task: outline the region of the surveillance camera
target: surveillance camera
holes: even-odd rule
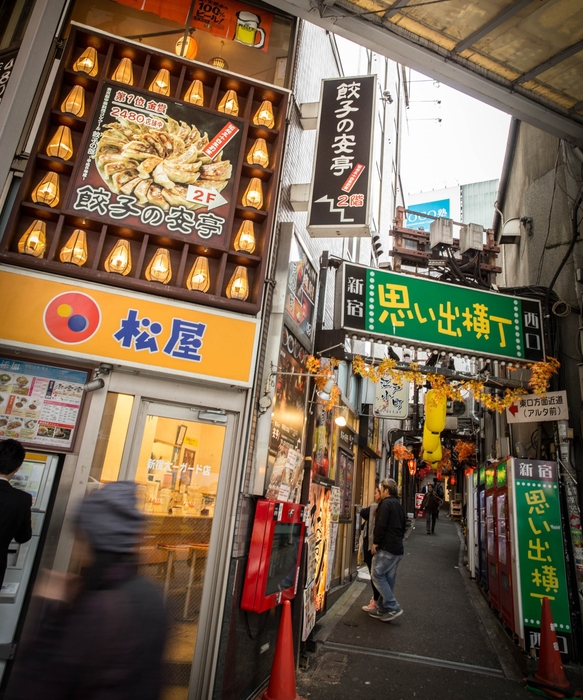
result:
[[[101,389],[105,386],[104,380],[99,377],[87,382],[84,386],[84,391],[88,393]]]

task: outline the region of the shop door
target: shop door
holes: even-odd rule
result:
[[[225,553],[222,535],[229,520],[225,494],[232,448],[233,418],[227,412],[168,405],[142,400],[136,418],[134,435],[128,458],[118,477],[137,481],[139,506],[148,516],[148,527],[141,553],[142,573],[157,582],[163,592],[171,624],[166,653],[166,684],[164,698],[179,700],[204,696],[204,689],[210,686],[213,666],[211,652],[215,645],[217,630],[217,581]]]

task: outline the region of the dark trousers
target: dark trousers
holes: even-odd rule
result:
[[[371,584],[373,592],[373,600],[378,601],[380,594],[374,584],[372,580],[372,560],[373,556],[370,550],[366,549],[364,553],[363,557],[368,569],[371,574]]]
[[[427,532],[434,532],[436,520],[438,515],[437,511],[433,512],[426,511],[426,522]]]

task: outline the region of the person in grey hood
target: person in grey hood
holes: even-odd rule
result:
[[[162,598],[156,587],[138,574],[138,548],[144,527],[144,516],[136,507],[136,485],[132,482],[114,482],[93,493],[83,501],[76,518],[80,533],[87,543],[88,566],[79,577],[51,572],[37,586],[36,595],[43,598],[43,612],[36,631],[17,658],[6,697],[15,700],[129,700],[158,700],[161,690],[162,661],[167,625]]]

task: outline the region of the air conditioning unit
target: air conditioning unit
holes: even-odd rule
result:
[[[468,405],[466,401],[460,400],[450,400],[448,399],[446,403],[446,414],[451,416],[460,417],[466,417],[468,410]]]
[[[484,242],[483,239],[483,234],[484,230],[483,226],[471,223],[462,227],[460,231],[459,252],[463,253],[469,250],[482,251]]]
[[[453,219],[440,218],[431,222],[430,227],[430,248],[432,249],[440,245],[444,245],[449,246],[453,245]]]

